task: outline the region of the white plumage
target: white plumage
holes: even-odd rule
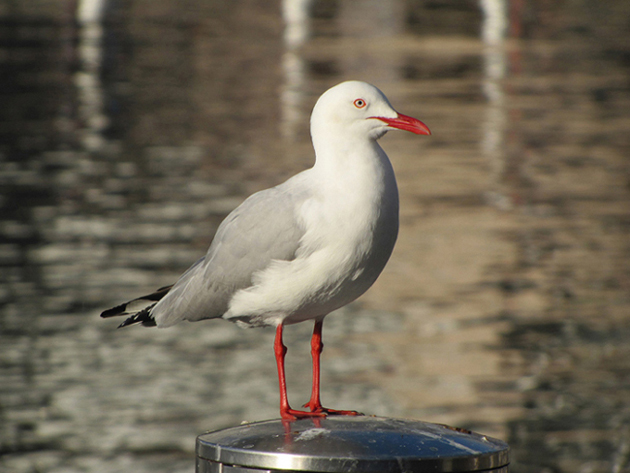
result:
[[[199,260],[171,287],[134,301],[148,300],[148,307],[132,312],[130,302],[104,312],[102,316],[129,315],[123,326],[138,322],[159,327],[169,327],[183,320],[194,321],[220,317],[247,326],[277,325],[280,346],[282,326],[312,319],[319,325],[328,313],[349,303],[365,292],[380,274],[392,252],[397,237],[399,205],[397,185],[391,163],[377,141],[390,129],[397,128],[420,134],[431,134],[421,121],[397,113],[380,90],[364,82],[350,81],[339,84],[325,92],[316,103],[311,118],[311,132],[316,158],[314,166],[277,186],[252,195],[228,216],[220,226],[206,255]],[[327,411],[319,404],[303,415],[324,415]],[[282,417],[290,418],[302,415],[287,406]]]

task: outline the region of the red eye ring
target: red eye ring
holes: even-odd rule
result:
[[[360,109],[364,108],[367,104],[365,100],[361,98],[358,98],[353,102],[355,106],[356,107]]]

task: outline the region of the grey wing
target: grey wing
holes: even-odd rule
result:
[[[166,327],[183,320],[194,321],[209,318],[221,317],[227,310],[229,302],[235,292],[252,284],[252,275],[268,266],[272,260],[293,260],[304,231],[296,216],[296,208],[302,200],[300,196],[287,191],[282,185],[256,193],[248,198],[221,223],[206,255],[184,273],[163,299],[159,301],[151,311],[151,315],[160,327]]]

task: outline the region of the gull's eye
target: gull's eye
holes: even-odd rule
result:
[[[354,101],[354,103],[355,107],[360,109],[364,108],[367,104],[365,100],[360,98],[359,98]]]

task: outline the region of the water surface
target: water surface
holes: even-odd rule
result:
[[[242,330],[222,320],[185,324],[164,331],[137,327],[116,331],[116,321],[98,319],[101,309],[170,283],[205,251],[220,220],[250,193],[276,184],[313,163],[307,122],[314,101],[325,89],[345,79],[362,79],[380,86],[400,112],[420,118],[432,128],[431,138],[392,132],[381,141],[396,169],[401,195],[401,231],[395,252],[380,279],[363,298],[326,319],[322,400],[328,405],[377,415],[408,417],[460,426],[504,439],[511,444],[515,472],[630,472],[630,183],[628,166],[630,116],[628,2],[417,1],[391,0],[260,2],[249,1],[13,2],[0,8],[0,452],[0,467],[7,472],[191,472],[194,467],[194,438],[205,431],[278,416],[272,329]],[[296,406],[309,399],[309,323],[287,329],[289,397]]]

